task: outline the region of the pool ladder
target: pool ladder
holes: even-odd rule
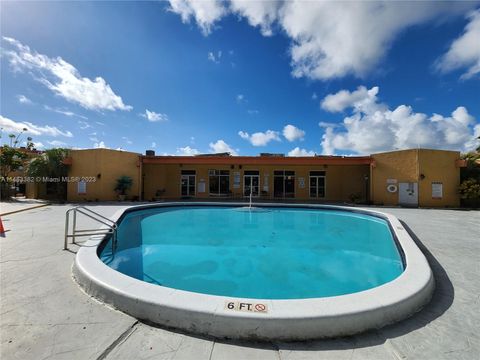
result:
[[[112,254],[114,253],[117,243],[117,226],[116,222],[98,213],[83,206],[76,206],[66,211],[64,247],[64,251],[68,249],[68,239],[71,238],[74,245],[76,237],[100,235],[111,235]],[[95,229],[77,229],[77,214],[81,214],[107,227],[103,227]],[[70,219],[73,215],[72,225],[70,230]]]

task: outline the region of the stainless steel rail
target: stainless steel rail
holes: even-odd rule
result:
[[[65,227],[64,250],[68,250],[68,239],[72,237],[72,243],[75,244],[75,238],[77,237],[99,235],[111,235],[112,253],[113,254],[116,247],[117,237],[117,226],[116,222],[94,211],[83,206],[78,206],[67,210],[66,214]],[[88,229],[77,229],[77,213],[85,216],[107,227],[106,228]],[[71,212],[73,215],[73,219],[70,233],[70,224]]]

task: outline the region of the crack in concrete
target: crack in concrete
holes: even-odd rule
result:
[[[216,343],[215,341],[212,341],[212,346],[209,357],[209,360],[213,359],[212,358],[214,347]]]
[[[139,321],[136,321],[128,328],[116,339],[98,356],[96,360],[102,360],[106,358],[115,348],[127,340],[129,336],[131,336],[136,329],[136,327],[139,323]]]

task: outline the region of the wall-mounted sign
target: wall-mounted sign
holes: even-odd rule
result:
[[[240,187],[240,172],[234,172],[233,175],[234,173],[234,177],[233,188],[235,189],[239,189]]]
[[[397,184],[397,179],[388,179],[386,180],[387,184]]]
[[[87,191],[86,190],[86,181],[79,181],[77,184],[77,194],[80,195],[85,195]]]
[[[435,199],[442,199],[443,197],[443,184],[440,182],[432,182],[432,198]]]
[[[298,180],[298,184],[299,188],[302,188],[302,190],[305,186],[305,178],[301,177],[299,177]]]
[[[200,193],[204,193],[205,191],[205,187],[206,189],[205,182],[203,181],[201,181],[199,182],[197,188],[198,186],[197,192]]]

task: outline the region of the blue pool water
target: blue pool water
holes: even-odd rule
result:
[[[102,261],[112,268],[137,279],[167,287],[208,294],[247,298],[278,299],[311,298],[333,296],[357,292],[378,286],[394,279],[403,272],[402,260],[386,221],[376,217],[344,211],[298,208],[270,208],[252,212],[230,207],[198,206],[151,208],[127,213],[119,225],[117,248],[113,257],[110,244],[106,244],[100,255]]]

